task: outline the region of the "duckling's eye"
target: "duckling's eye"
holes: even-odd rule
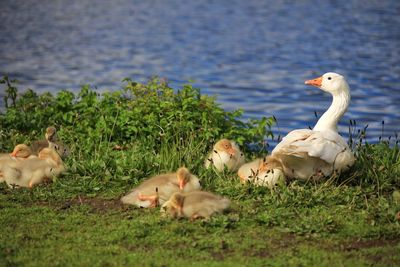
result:
[[[328,76],[328,80],[331,80],[333,78],[329,77]]]

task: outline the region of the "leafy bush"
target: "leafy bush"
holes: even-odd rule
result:
[[[198,89],[189,84],[178,90],[174,90],[166,83],[155,78],[144,84],[125,79],[126,85],[120,90],[99,94],[88,86],[83,86],[78,94],[65,90],[59,92],[54,96],[49,93],[39,95],[30,89],[19,95],[17,89],[8,78],[4,77],[2,81],[7,87],[5,99],[6,107],[5,112],[0,114],[1,141],[0,139],[1,150],[9,150],[17,143],[25,143],[35,139],[42,138],[44,129],[50,125],[54,125],[58,128],[61,139],[71,147],[72,155],[67,161],[70,170],[76,175],[84,177],[94,177],[101,181],[107,181],[112,179],[127,180],[135,176],[136,180],[161,171],[171,171],[184,164],[190,168],[202,166],[205,156],[211,149],[213,143],[223,137],[235,140],[246,151],[256,148],[259,153],[266,154],[264,140],[271,135],[270,127],[273,122],[273,118],[265,118],[244,122],[241,118],[242,110],[227,112],[217,104],[214,97],[202,95]],[[125,151],[113,151],[116,146]]]
[[[165,140],[170,142],[183,142],[193,136],[198,140],[207,140],[208,144],[222,137],[231,138],[235,140],[241,145],[260,142],[271,135],[270,128],[273,118],[266,118],[244,122],[240,118],[242,114],[241,110],[226,112],[215,102],[215,98],[205,95],[201,95],[200,90],[189,84],[176,91],[169,87],[167,83],[163,82],[156,78],[151,79],[147,84],[137,83],[129,79],[125,79],[126,86],[121,90],[99,94],[85,85],[77,95],[65,90],[61,91],[55,96],[49,93],[39,95],[31,90],[17,96],[17,89],[6,76],[2,80],[7,86],[5,99],[6,107],[5,113],[0,115],[0,124],[3,129],[14,129],[22,133],[28,134],[34,131],[40,133],[50,125],[55,125],[66,131],[72,131],[75,138],[83,135],[87,139],[94,140],[105,139],[113,143],[125,144],[139,140],[154,148]]]

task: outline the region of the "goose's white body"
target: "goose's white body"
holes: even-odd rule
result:
[[[326,73],[322,77],[305,82],[308,84],[316,86],[323,90],[332,94],[333,100],[330,107],[318,121],[313,130],[305,129],[300,129],[290,132],[275,148],[272,152],[272,156],[279,158],[282,163],[284,173],[288,177],[300,179],[308,179],[312,178],[317,179],[330,175],[334,172],[341,172],[346,170],[353,165],[355,160],[354,156],[346,142],[338,133],[337,126],[338,122],[347,109],[350,101],[350,96],[349,87],[343,76],[335,73]]]

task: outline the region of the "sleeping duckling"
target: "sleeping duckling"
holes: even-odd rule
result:
[[[163,204],[161,208],[161,212],[173,218],[187,217],[193,220],[199,218],[203,218],[208,219],[215,213],[220,213],[224,210],[228,208],[230,204],[230,200],[215,194],[203,191],[193,191],[185,193],[181,192],[174,193],[168,201]]]
[[[35,158],[36,156],[32,154],[31,150],[30,150],[29,146],[28,146],[24,144],[17,144],[14,149],[12,153],[8,154],[1,154],[0,157],[0,168],[1,170],[1,166],[9,164],[10,161],[13,161],[24,160],[28,158]],[[4,182],[3,174],[0,169],[0,182]]]
[[[17,145],[16,145],[11,153],[6,153],[0,154],[0,160],[7,159],[15,158],[20,159],[24,159],[33,156],[32,153],[31,149],[27,145],[23,144],[19,144]]]
[[[31,150],[28,145],[23,144],[19,144],[15,146],[12,153],[10,155],[15,158],[20,159],[34,158],[37,156],[33,155],[33,154]]]
[[[252,181],[255,185],[262,186],[266,186],[270,188],[274,188],[276,185],[281,184],[285,182],[286,178],[283,171],[283,167],[281,162],[277,157],[273,156],[266,156],[261,163],[256,175],[253,179]]]
[[[46,128],[45,136],[45,140],[40,140],[34,141],[31,145],[31,149],[33,153],[37,155],[42,149],[48,147],[53,149],[56,150],[59,155],[63,158],[67,157],[69,154],[69,149],[65,145],[58,141],[58,139],[55,127],[51,126],[51,127]]]
[[[218,171],[224,171],[225,166],[231,171],[236,171],[245,161],[244,154],[240,150],[236,143],[227,139],[221,139],[214,145],[213,150],[206,159],[204,164],[207,169],[213,164]]]
[[[200,189],[199,179],[195,175],[191,174],[187,168],[181,166],[176,173],[170,173],[158,175],[146,180],[128,194],[121,198],[122,203],[126,204],[130,204],[145,208],[151,207],[155,207],[159,204],[162,204],[170,198],[173,193],[181,191],[186,192]]]
[[[65,168],[63,163],[60,157],[57,152],[52,149],[48,148],[43,148],[39,153],[38,158],[29,158],[23,161],[11,161],[7,164],[0,166],[3,177],[7,184],[11,187],[17,186],[20,187],[27,187],[31,188],[35,185],[40,183],[47,179],[51,179],[53,176],[57,176],[64,172]]]
[[[49,143],[54,143],[58,140],[55,127],[47,127],[46,129],[45,136],[45,140],[38,140],[33,142],[30,147],[33,153],[37,155],[43,148],[49,147]]]
[[[258,174],[259,170],[260,167],[263,161],[264,160],[259,158],[244,164],[239,168],[238,173],[239,178],[241,183],[245,183],[251,180]]]
[[[272,156],[268,156],[262,159],[257,159],[249,163],[242,165],[238,172],[238,176],[240,177],[241,183],[251,182],[259,186],[266,186],[272,188],[276,185],[285,181],[285,178],[282,165],[278,158]]]

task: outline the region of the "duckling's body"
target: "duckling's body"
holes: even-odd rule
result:
[[[281,185],[285,183],[285,178],[286,180],[284,173],[282,169],[272,169],[268,171],[262,171],[258,173],[257,174],[251,181],[254,184],[258,186],[263,186],[267,187],[271,189],[277,186],[277,185]]]
[[[170,198],[173,193],[181,191],[186,192],[200,189],[200,184],[198,178],[194,175],[190,173],[188,169],[182,167],[178,169],[176,173],[170,173],[158,175],[151,178],[143,182],[129,193],[125,196],[120,199],[125,204],[129,204],[134,205],[145,208],[152,207],[162,204]]]
[[[185,217],[189,218],[193,220],[199,218],[203,218],[207,219],[211,217],[214,213],[220,213],[224,210],[228,208],[230,204],[230,200],[221,196],[209,192],[201,191],[194,191],[185,193],[181,192],[174,193],[168,201],[163,204],[161,211],[174,218]]]
[[[31,158],[37,158],[37,156],[33,155],[28,145],[23,144],[19,144],[14,147],[13,152],[9,154],[5,154],[5,153],[0,155],[0,182],[4,182],[3,174],[1,170],[2,166],[13,164],[13,162],[18,161],[19,161]]]
[[[11,153],[4,153],[0,154],[0,160],[5,159],[9,159],[14,158],[23,159],[28,158],[32,156],[34,156],[31,150],[28,145],[23,144],[20,144],[16,145]]]
[[[256,185],[261,186],[266,186],[272,188],[278,184],[283,183],[286,179],[283,171],[283,167],[281,161],[276,157],[272,156],[268,156],[262,159],[257,159],[249,163],[245,164],[239,169],[238,174],[242,183],[250,182]]]
[[[29,158],[23,161],[19,160],[11,161],[4,165],[0,167],[0,171],[3,175],[5,182],[11,187],[17,186],[20,187],[27,187],[31,188],[35,185],[40,183],[47,179],[49,179],[54,176],[57,176],[66,170],[60,157],[57,152],[52,149],[48,148],[43,148],[39,153],[39,155],[36,159],[35,157]]]
[[[56,127],[49,127],[46,129],[45,136],[45,140],[38,140],[33,142],[30,147],[32,151],[33,154],[38,155],[39,152],[44,148],[51,148],[53,149],[63,158],[67,157],[70,153],[68,147],[63,144],[63,143],[59,142],[56,131]]]
[[[263,159],[259,158],[244,164],[240,167],[238,171],[238,175],[240,179],[241,183],[245,183],[251,180],[252,180],[253,177],[258,174],[260,166],[261,166]]]
[[[227,139],[221,139],[214,145],[213,150],[206,159],[204,164],[207,169],[212,165],[219,171],[223,171],[226,168],[231,171],[236,171],[245,161],[245,157],[235,142],[231,141]]]

